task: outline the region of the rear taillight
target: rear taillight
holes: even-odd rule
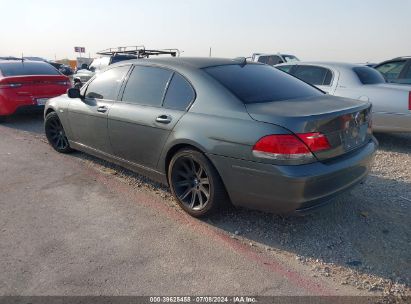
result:
[[[17,88],[22,86],[22,84],[20,83],[7,83],[1,84],[0,82],[0,89],[3,88]]]
[[[408,110],[411,110],[411,92],[409,92],[408,108]]]
[[[262,138],[253,146],[253,155],[257,157],[274,159],[279,160],[313,160],[314,158],[313,152],[329,149],[330,145],[325,135],[318,133],[304,133],[293,135],[289,134],[279,135],[270,135]]]
[[[66,86],[70,85],[70,81],[68,80],[66,81],[58,81],[57,84],[60,85]]]
[[[330,145],[327,138],[324,134],[318,133],[306,133],[302,134],[296,134],[308,147],[312,152],[318,152],[316,151],[326,150],[330,148]]]

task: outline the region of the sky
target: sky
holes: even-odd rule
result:
[[[50,59],[75,58],[74,46],[86,47],[86,55],[94,56],[97,51],[105,48],[132,45],[144,45],[147,49],[164,48],[177,48],[183,51],[181,56],[208,56],[210,46],[214,57],[228,57],[251,56],[253,52],[275,53],[279,52],[292,54],[304,60],[360,62],[377,62],[403,55],[411,55],[411,0],[259,0],[133,0],[78,0],[0,0],[1,13],[0,40],[0,56],[38,56]]]

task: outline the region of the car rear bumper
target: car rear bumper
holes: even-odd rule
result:
[[[208,155],[219,172],[225,184],[228,193],[234,205],[265,211],[280,213],[303,212],[319,206],[327,202],[332,198],[354,186],[364,180],[370,171],[378,144],[374,138],[366,146],[345,155],[329,161],[295,166],[282,166],[259,163],[213,155]]]
[[[391,113],[380,113],[382,112],[373,113],[373,127],[374,131],[379,132],[411,132],[411,110],[410,113],[399,114]]]
[[[23,98],[18,99],[20,100],[12,100],[5,98],[1,98],[1,95],[0,98],[0,116],[6,116],[11,115],[17,112],[24,111],[36,111],[38,108],[40,111],[44,110],[44,105],[38,105],[37,103],[37,97],[30,96],[26,96]],[[38,97],[38,98],[45,99],[49,99],[54,97],[56,96],[52,96],[50,97]]]

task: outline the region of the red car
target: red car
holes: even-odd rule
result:
[[[14,113],[18,110],[26,108],[26,109],[39,108],[45,105],[46,101],[50,98],[64,94],[71,85],[69,78],[63,75],[51,65],[47,63],[38,61],[14,60],[0,60],[0,120]]]

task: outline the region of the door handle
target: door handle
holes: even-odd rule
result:
[[[107,112],[108,108],[105,106],[100,106],[97,108],[97,112],[103,113]]]
[[[170,123],[172,121],[172,117],[169,115],[161,115],[156,118],[156,122],[166,124]]]

